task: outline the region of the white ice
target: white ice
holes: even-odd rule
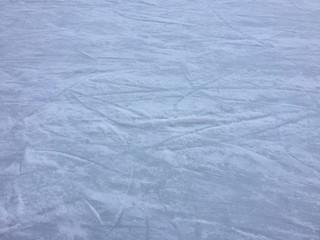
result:
[[[0,240],[316,240],[320,239],[320,0],[47,0],[0,0]]]

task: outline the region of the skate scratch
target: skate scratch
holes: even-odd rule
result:
[[[100,215],[96,209],[89,201],[84,199],[85,204],[86,203],[93,214],[97,219],[102,226],[103,224],[103,222]]]
[[[52,153],[67,157],[68,158],[84,162],[88,162],[101,167],[107,170],[118,174],[123,176],[127,176],[128,175],[124,173],[106,166],[98,162],[88,159],[73,155],[69,153],[67,153],[60,151],[53,150],[41,149],[34,149],[34,151],[46,153]]]
[[[124,211],[124,207],[122,207],[118,213],[112,226],[108,232],[107,235],[107,238],[115,228],[119,227]]]
[[[75,100],[81,105],[90,111],[102,117],[106,120],[112,121],[114,124],[114,121],[113,121],[105,116],[105,115],[98,110],[92,108],[88,106],[82,101],[74,94],[73,95]],[[125,139],[116,127],[115,127],[107,121],[105,121],[106,124],[113,133],[117,135],[124,144],[128,145],[126,140]]]
[[[216,78],[212,80],[208,81],[196,88],[188,92],[183,96],[178,99],[175,104],[175,107],[187,97],[200,90],[205,89],[203,88],[222,79],[233,74],[234,73],[229,73],[227,74],[226,74],[219,76]]]

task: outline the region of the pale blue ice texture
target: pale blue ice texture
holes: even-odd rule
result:
[[[0,240],[316,240],[320,239],[320,0],[54,0],[0,0]]]

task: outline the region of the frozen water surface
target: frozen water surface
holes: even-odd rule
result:
[[[320,236],[320,0],[276,0],[193,0],[0,0],[0,11],[0,240],[7,240],[268,240],[318,240]]]

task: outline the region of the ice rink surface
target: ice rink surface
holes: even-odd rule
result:
[[[320,0],[114,0],[1,0],[0,5],[0,240],[316,240],[320,239]]]

